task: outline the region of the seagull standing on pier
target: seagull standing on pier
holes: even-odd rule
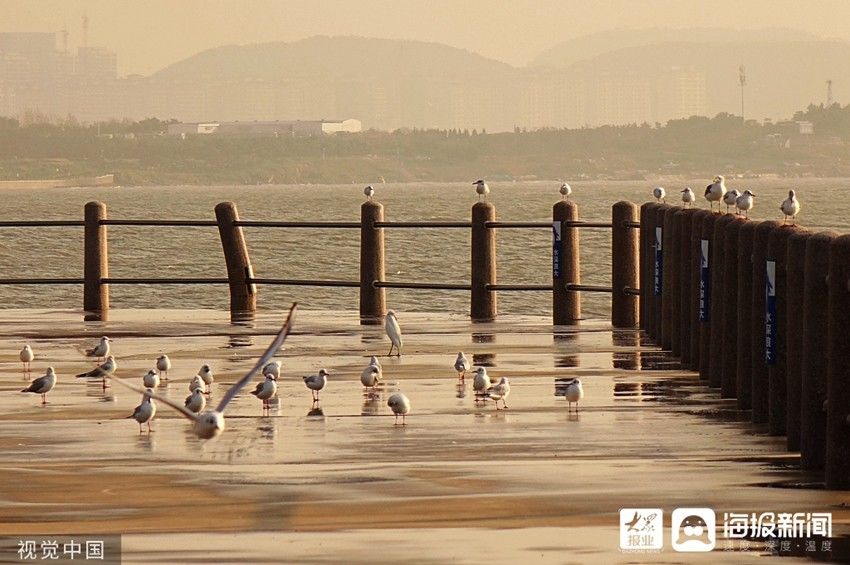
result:
[[[402,416],[402,426],[406,425],[405,417],[410,412],[411,406],[409,399],[402,393],[398,392],[390,396],[387,402],[387,404],[391,409],[395,417],[394,425],[398,425],[398,416]]]
[[[385,331],[391,342],[391,347],[387,356],[391,356],[394,348],[396,349],[398,358],[401,356],[401,349],[403,345],[401,329],[395,313],[393,310],[388,310],[385,317]]]
[[[156,406],[151,397],[153,392],[151,389],[147,389],[144,394],[141,404],[136,407],[128,419],[135,419],[139,425],[140,428],[139,433],[143,433],[142,426],[143,424],[147,424],[148,430],[149,433],[153,431],[151,427],[151,422],[156,413]]]
[[[105,362],[88,372],[76,375],[76,378],[102,378],[103,388],[107,389],[107,378],[113,375],[117,368],[117,364],[113,356],[109,355],[106,359]]]
[[[195,389],[185,400],[184,405],[186,409],[196,414],[201,412],[206,407],[206,399],[203,393],[200,389]]]
[[[712,183],[707,186],[704,194],[705,198],[709,201],[710,207],[713,211],[713,204],[721,202],[726,192],[725,181],[724,177],[720,175],[717,175]],[[718,206],[718,214],[719,212],[719,204]]]
[[[329,374],[324,368],[319,370],[318,374],[302,377],[305,385],[311,390],[313,402],[315,404],[319,402],[319,391],[323,389],[327,382],[327,378]]]
[[[508,409],[506,403],[506,399],[510,392],[510,386],[509,381],[506,377],[502,377],[497,385],[490,386],[487,390],[487,394],[491,399],[495,400],[496,406],[496,410],[499,410],[498,403],[500,399],[503,404],[503,409]]]
[[[571,403],[576,403],[576,413],[578,413],[578,403],[584,396],[584,395],[581,379],[576,378],[566,383],[565,393],[565,397],[568,402],[568,412],[573,404]]]
[[[55,386],[57,378],[53,367],[48,367],[46,374],[33,380],[27,388],[21,390],[21,392],[40,394],[42,398],[42,405],[47,404],[46,398],[46,394],[50,392]]]
[[[487,184],[482,178],[472,183],[476,187],[476,191],[479,196],[479,202],[483,197],[485,201],[487,196],[490,192],[489,186]]]
[[[158,373],[153,369],[151,369],[142,377],[143,381],[143,385],[145,388],[156,389],[160,384],[160,378]]]
[[[736,206],[743,214],[748,219],[748,212],[753,208],[754,204],[754,198],[756,195],[749,190],[745,190],[736,200]]]
[[[364,387],[373,391],[382,378],[382,371],[381,367],[370,364],[362,371],[360,379]]]
[[[171,364],[170,360],[167,355],[164,354],[157,358],[156,363],[156,367],[159,372],[161,377],[164,380],[168,380],[168,372],[171,368]],[[164,377],[161,376],[164,374]]]
[[[479,367],[476,372],[473,382],[473,389],[475,396],[475,403],[486,399],[487,390],[493,385],[485,367]]]
[[[267,374],[262,382],[258,383],[255,389],[250,393],[262,401],[262,406],[264,415],[270,408],[269,400],[277,393],[277,385],[276,381],[272,375]]]
[[[214,377],[211,368],[208,364],[203,364],[198,372],[198,376],[202,379],[204,383],[206,388],[205,393],[208,394],[211,392],[211,386],[214,382]]]
[[[730,207],[736,207],[737,198],[741,195],[737,190],[733,189],[725,193],[723,197],[723,203],[727,206],[726,212],[729,213],[730,211]]]
[[[195,375],[190,381],[188,386],[190,393],[196,390],[200,390],[203,392],[205,389],[205,384],[202,378],[198,375]]]
[[[560,187],[559,191],[562,196],[562,199],[565,200],[571,195],[572,191],[571,186],[567,183],[562,183]]]
[[[375,188],[371,185],[369,185],[365,187],[364,191],[363,191],[365,196],[366,196],[368,201],[372,201],[373,196],[375,192]]]
[[[34,359],[34,353],[29,344],[26,344],[20,352],[19,357],[23,365],[23,369],[24,377],[31,373],[31,368],[30,364]]]
[[[788,197],[781,203],[780,208],[784,215],[783,224],[787,223],[788,217],[791,217],[796,226],[796,216],[802,207],[796,197],[796,194],[794,190],[789,190]]]
[[[464,353],[461,350],[458,354],[454,364],[454,369],[457,371],[459,380],[463,381],[465,377],[465,373],[470,370],[471,366],[469,359],[465,357]]]
[[[653,189],[653,195],[659,203],[666,203],[665,199],[666,197],[666,191],[662,186],[658,186]]]
[[[111,354],[111,348],[110,344],[112,340],[106,336],[103,336],[95,347],[86,351],[86,357],[95,357],[98,364],[102,362]]]
[[[215,409],[206,411],[199,414],[194,414],[178,403],[166,397],[151,392],[150,396],[174,409],[193,423],[193,431],[199,439],[211,439],[220,435],[225,430],[226,426],[224,411],[229,403],[236,397],[241,390],[274,356],[283,344],[291,330],[294,314],[298,304],[293,304],[289,312],[287,319],[278,334],[259,360],[240,380],[233,384]],[[138,388],[120,379],[115,379],[119,384],[137,392],[141,392]]]
[[[683,207],[690,208],[695,201],[695,195],[690,187],[687,187],[681,191],[682,196],[681,197],[683,203]]]

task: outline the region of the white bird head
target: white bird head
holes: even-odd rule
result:
[[[795,190],[791,189],[793,190],[789,190],[788,194],[788,198],[792,200],[793,200],[796,198],[796,194]]]
[[[500,385],[509,384],[509,381],[507,377],[502,377],[499,383]]]
[[[211,370],[210,366],[208,364],[204,364],[203,366],[202,364],[200,371],[203,372],[210,372]]]
[[[720,175],[716,175],[714,178],[714,182],[717,183],[724,183],[725,181],[725,180],[724,176]]]
[[[395,310],[387,310],[386,315],[388,317],[396,318],[396,313],[393,311]]]
[[[106,336],[102,336],[100,339],[100,343],[103,344],[108,343],[106,342],[111,342],[112,340]]]
[[[571,186],[567,183],[562,183],[559,190],[560,194],[564,196],[568,196],[570,195],[572,191]]]
[[[478,180],[473,182],[472,184],[478,186],[482,186],[487,183],[482,179],[478,179]]]
[[[756,195],[752,192],[749,190],[745,190],[743,194],[743,195],[747,195],[751,197],[756,197]]]
[[[46,374],[49,376],[55,376],[55,374],[54,367],[50,366],[48,366]]]
[[[484,367],[478,367],[480,368],[476,369],[476,373],[480,375],[486,375],[487,373],[486,368]]]
[[[327,377],[331,374],[323,368],[321,369],[320,369],[318,373],[320,377]]]
[[[218,411],[209,411],[200,415],[195,419],[194,428],[195,434],[201,439],[211,439],[221,434],[225,428],[225,421],[222,413]]]

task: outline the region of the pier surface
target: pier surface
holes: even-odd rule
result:
[[[465,316],[399,314],[405,337],[402,359],[382,357],[384,381],[379,400],[365,398],[358,376],[371,355],[385,355],[390,346],[380,326],[360,326],[354,312],[301,312],[283,353],[278,405],[267,418],[247,387],[227,410],[227,431],[217,441],[197,441],[184,418],[160,404],[151,434],[142,434],[128,417],[140,396],[116,385],[107,389],[72,377],[93,365],[82,354],[102,335],[113,337],[119,376],[138,382],[160,353],[168,353],[174,366],[160,393],[183,402],[191,378],[204,362],[212,365],[216,380],[211,393],[213,404],[253,364],[283,320],[280,313],[261,312],[251,324],[230,325],[228,314],[215,311],[114,310],[108,323],[83,322],[78,312],[6,310],[0,326],[0,530],[6,535],[123,533],[124,562],[197,562],[219,551],[220,561],[392,563],[591,562],[742,562],[741,552],[718,549],[709,554],[678,555],[670,548],[669,515],[677,507],[713,507],[721,524],[723,512],[832,512],[835,537],[846,536],[850,522],[850,493],[824,491],[819,477],[797,471],[797,455],[785,452],[785,438],[773,437],[703,383],[633,331],[612,331],[606,322],[587,321],[556,336],[546,318],[504,316],[492,324],[470,324]],[[650,555],[619,553],[618,509],[626,506],[664,509],[664,552]],[[460,388],[452,364],[459,349],[495,377],[510,377],[512,388],[506,412],[473,402],[471,374]],[[26,385],[17,353],[25,342],[34,348],[33,377],[53,365],[60,379],[45,408],[38,397],[17,392]],[[568,415],[565,398],[555,396],[555,378],[581,377],[586,391],[578,415]],[[332,373],[317,412],[300,378],[322,367]],[[385,399],[401,389],[414,405],[406,427],[395,426]],[[761,544],[754,542],[746,557],[760,555]]]

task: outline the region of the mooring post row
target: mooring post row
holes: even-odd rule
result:
[[[612,288],[611,319],[613,328],[638,328],[639,316],[639,296],[627,293],[627,289],[639,287],[639,233],[630,226],[638,219],[638,208],[633,202],[621,201],[612,205]]]
[[[108,275],[107,226],[100,223],[108,217],[106,203],[96,201],[92,201],[85,204],[84,209],[84,292],[83,301],[84,319],[88,321],[106,321],[108,317],[109,305],[109,287],[103,281]]]
[[[215,206],[215,213],[226,265],[229,284],[231,314],[237,316],[247,313],[253,313],[256,309],[256,287],[251,281],[254,277],[249,255],[242,227],[237,224],[239,217],[236,205],[232,202],[222,202]]]
[[[381,323],[386,310],[386,288],[375,286],[375,283],[385,282],[385,249],[384,228],[376,227],[377,223],[384,222],[384,208],[382,204],[372,200],[368,200],[361,205],[360,264],[359,312],[361,325],[373,325]]]
[[[579,229],[574,225],[578,220],[578,207],[576,203],[570,200],[560,200],[553,205],[553,258],[552,268],[553,294],[552,309],[553,325],[574,325],[579,323],[581,316],[581,296],[579,291],[569,289],[568,285],[575,285],[580,284],[580,262]]]

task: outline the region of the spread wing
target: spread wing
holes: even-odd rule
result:
[[[129,389],[141,394],[146,395],[173,408],[192,422],[196,422],[197,416],[178,403],[168,398],[155,393],[151,393],[141,388],[131,384],[121,379],[115,378],[111,380]]]
[[[298,304],[293,302],[286,320],[280,331],[262,356],[253,367],[237,382],[228,390],[227,394],[223,397],[216,410],[222,413],[227,405],[249,381],[252,377],[262,369],[275,355],[284,342],[291,330],[294,314]]]

